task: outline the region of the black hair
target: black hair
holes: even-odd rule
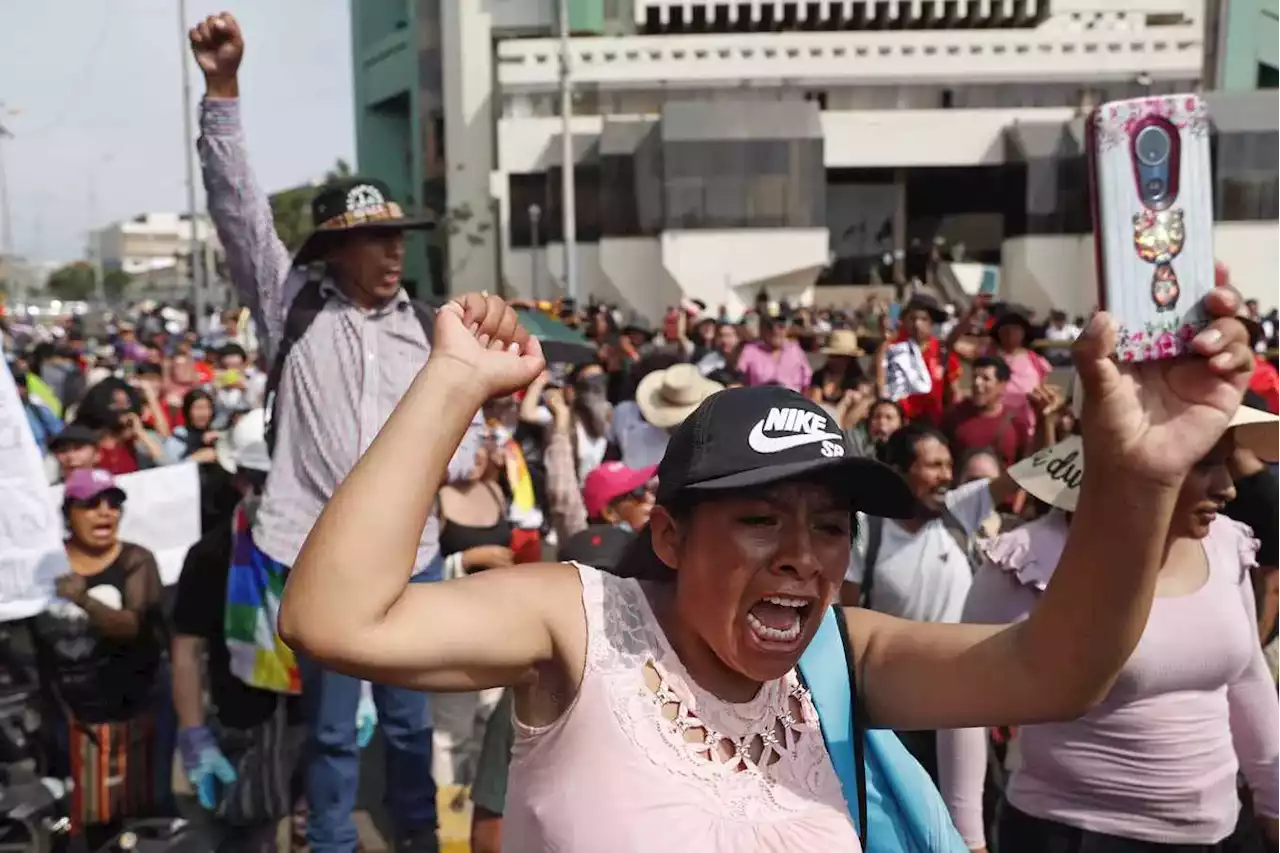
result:
[[[904,426],[908,419],[902,406],[899,402],[886,398],[882,397],[877,399],[873,402],[868,410],[868,418],[879,408],[883,406],[887,406],[891,407],[897,411],[900,420]]]
[[[880,461],[904,474],[915,464],[918,442],[930,438],[937,440],[945,447],[950,447],[947,438],[935,427],[919,422],[911,422],[904,425],[885,441],[878,451]]]
[[[247,361],[247,353],[238,343],[230,342],[219,348],[216,354],[219,360],[231,356],[238,356]]]
[[[592,368],[599,368],[603,371],[603,366],[595,361],[590,361],[573,366],[568,375],[567,380],[567,384],[576,384],[578,380],[583,378],[583,374]]]
[[[657,556],[652,541],[651,525],[647,524],[629,544],[621,557],[612,573],[620,577],[659,582],[674,582],[676,573]],[[686,499],[682,498],[662,506],[678,524],[687,523],[697,503],[696,499]]]
[[[1008,382],[1011,377],[1011,371],[1006,361],[1002,357],[986,355],[977,358],[973,361],[972,368],[973,371],[986,367],[994,368],[997,379],[1002,382]]]
[[[159,376],[163,376],[163,371],[160,365],[150,362],[144,362],[137,365],[135,369],[135,376],[141,376],[150,375]]]
[[[725,367],[711,372],[707,377],[710,380],[725,386],[742,385],[746,383],[746,377],[742,372],[733,368]]]
[[[184,395],[181,406],[181,410],[183,421],[187,426],[188,430],[192,430],[191,423],[191,411],[195,403],[201,400],[207,400],[213,405],[213,398],[211,394],[202,388],[193,388]],[[210,426],[213,424],[211,418]]]
[[[107,377],[87,390],[77,410],[76,422],[96,430],[114,430],[119,426],[121,413],[114,410],[112,404],[117,391],[122,391],[128,396],[129,406],[125,411],[141,415],[142,403],[138,392],[127,383],[117,377]]]
[[[683,354],[673,348],[667,347],[650,353],[642,357],[625,376],[624,383],[617,398],[618,402],[634,400],[636,391],[640,383],[647,375],[686,362]]]
[[[28,361],[29,369],[37,375],[41,374],[45,362],[55,354],[55,345],[51,342],[41,342],[32,349]]]

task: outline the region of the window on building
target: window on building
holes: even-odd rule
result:
[[[546,243],[545,223],[549,206],[547,196],[547,174],[539,172],[527,174],[508,174],[509,224],[509,236],[511,247],[525,248]]]
[[[720,228],[816,227],[825,226],[825,203],[821,140],[712,140],[666,141],[662,151],[664,226],[673,229]]]
[[[1276,156],[1278,141],[1277,131],[1263,132],[1219,133],[1215,139],[1213,158],[1215,169],[1215,218],[1220,221],[1263,221],[1276,219],[1278,214]]]
[[[643,235],[640,225],[638,201],[636,194],[636,166],[634,157],[627,155],[603,155],[600,161],[599,199],[602,236],[626,237]]]

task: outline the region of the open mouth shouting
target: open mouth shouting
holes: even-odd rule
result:
[[[815,599],[781,594],[770,594],[757,601],[748,611],[745,618],[748,636],[763,651],[775,653],[789,652],[799,648],[800,642],[805,633],[804,629],[808,618],[814,610]]]

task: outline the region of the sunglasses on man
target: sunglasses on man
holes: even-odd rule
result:
[[[68,500],[68,505],[73,508],[82,510],[99,508],[104,501],[111,510],[117,510],[121,509],[125,500],[125,495],[116,492],[108,491],[88,498]]]

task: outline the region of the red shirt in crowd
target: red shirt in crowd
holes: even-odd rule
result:
[[[995,450],[1006,467],[1011,465],[1025,454],[1027,438],[1033,428],[1023,413],[1003,406],[996,415],[986,413],[970,400],[965,400],[949,408],[943,417],[941,429],[950,438],[953,454],[957,457],[968,451],[986,448]]]
[[[1280,414],[1280,373],[1263,355],[1255,355],[1255,362],[1254,371],[1250,379],[1249,390],[1259,395],[1266,402],[1267,410],[1273,414]]]
[[[120,476],[131,473],[137,472],[139,468],[136,454],[131,444],[116,442],[109,446],[100,444],[98,450],[99,457],[96,467],[107,471],[114,476]]]
[[[942,417],[944,405],[944,397],[947,387],[959,379],[962,373],[961,363],[953,353],[948,356],[945,373],[942,366],[941,351],[941,344],[937,338],[931,337],[920,349],[924,362],[930,373],[932,381],[932,387],[929,393],[912,395],[899,402],[908,420],[924,420],[937,425]],[[905,331],[899,340],[903,341],[909,339]]]

